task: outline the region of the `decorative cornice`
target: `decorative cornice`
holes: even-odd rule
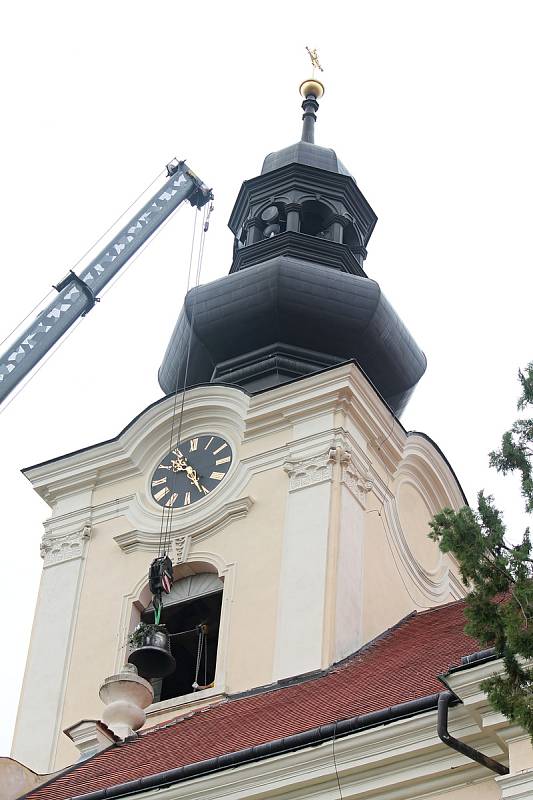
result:
[[[224,528],[233,520],[244,517],[249,513],[254,501],[250,496],[246,496],[226,503],[220,508],[214,509],[200,520],[180,526],[179,530],[170,533],[171,538],[176,541],[189,538],[197,542]],[[160,535],[158,531],[150,531],[134,529],[114,536],[114,540],[123,551],[127,553],[143,550],[152,552],[156,552],[158,548]],[[179,546],[184,550],[185,544]]]
[[[529,769],[515,774],[498,777],[495,779],[500,788],[502,800],[530,800],[533,796],[533,769]]]
[[[303,233],[291,231],[286,231],[275,236],[247,245],[236,252],[230,271],[232,273],[275,258],[286,257],[307,261],[313,264],[318,264],[362,277],[367,277],[350,246]],[[366,250],[358,247],[358,254],[366,254]],[[339,219],[345,219],[339,215]]]
[[[169,396],[153,404],[138,415],[117,437],[73,453],[25,469],[24,473],[36,490],[52,507],[59,497],[91,491],[96,485],[109,484],[142,475],[146,468],[147,461],[154,460],[166,449],[169,440],[174,406],[174,397]],[[233,387],[211,384],[189,389],[186,394],[184,409],[186,421],[182,432],[185,437],[196,430],[216,428],[236,440],[240,440],[250,398],[242,391]]]
[[[228,225],[235,236],[250,207],[259,205],[283,194],[298,191],[307,191],[316,197],[318,185],[323,195],[343,203],[354,217],[363,236],[363,245],[367,244],[377,221],[377,216],[351,176],[332,172],[303,164],[293,163],[243,182],[232,211]]]
[[[91,532],[91,527],[87,522],[80,530],[60,535],[45,534],[41,540],[40,551],[44,562],[43,566],[46,567],[59,564],[69,560],[81,558],[84,554],[85,542],[90,538]]]

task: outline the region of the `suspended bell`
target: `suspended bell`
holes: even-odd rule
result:
[[[135,665],[140,675],[145,678],[163,678],[175,671],[176,667],[175,659],[171,653],[169,636],[165,626],[155,626],[152,630],[145,632],[139,645],[133,649],[128,658],[128,662]]]

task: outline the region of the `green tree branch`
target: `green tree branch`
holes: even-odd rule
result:
[[[494,504],[494,499],[481,491],[478,495],[476,511],[466,506],[456,512],[446,507],[435,516],[430,524],[430,538],[437,542],[443,553],[452,553],[457,560],[463,582],[470,590],[466,598],[467,633],[484,645],[493,645],[504,663],[505,673],[485,681],[483,687],[494,707],[527,730],[533,742],[533,669],[523,665],[533,657],[533,562],[529,528],[524,533],[520,542],[514,546],[505,541],[506,530],[501,513]],[[519,418],[503,436],[500,449],[490,453],[490,465],[503,474],[519,473],[527,513],[533,513],[533,418]],[[522,390],[517,405],[521,413],[533,406],[533,361],[518,375]]]

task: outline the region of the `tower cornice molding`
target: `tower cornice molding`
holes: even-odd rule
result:
[[[314,198],[323,194],[343,202],[353,215],[361,231],[365,247],[377,222],[377,216],[358,187],[353,177],[302,164],[294,163],[244,181],[239,192],[228,223],[231,231],[236,235],[239,228],[244,222],[249,208],[270,202],[275,197],[287,194],[290,202],[294,200],[294,192],[310,192]]]
[[[184,559],[184,555],[192,542],[199,542],[224,528],[236,519],[246,517],[253,505],[254,501],[252,497],[247,496],[225,503],[222,507],[213,509],[199,521],[191,522],[187,525],[176,523],[176,529],[169,533],[177,557],[173,559],[173,563],[181,563]],[[160,535],[160,530],[145,530],[137,528],[115,535],[113,538],[122,551],[129,553],[139,551],[148,551],[155,554],[158,550]],[[133,516],[137,516],[134,509]]]
[[[351,417],[357,427],[375,450],[378,457],[394,470],[401,460],[406,439],[405,430],[361,370],[352,361],[306,377],[298,381],[283,385],[262,394],[256,395],[251,398],[244,436],[245,441],[267,434],[272,431],[321,414],[340,412]]]
[[[155,459],[168,445],[176,405],[174,396],[167,396],[145,409],[114,438],[31,467],[25,468],[23,472],[39,495],[53,508],[58,499],[92,490],[98,485],[117,483],[129,478],[142,476],[146,470],[146,459]],[[229,431],[228,435],[235,441],[240,439],[250,397],[241,390],[218,383],[187,389],[184,406],[185,423],[183,436],[201,429],[217,429],[222,433]],[[150,442],[150,448],[146,450],[146,442]]]
[[[274,237],[260,240],[237,251],[232,262],[230,274],[281,256],[305,261],[363,277],[367,277],[354,254],[354,250],[366,257],[366,249],[359,246],[355,248],[326,239],[322,239],[299,232],[285,231]],[[250,225],[255,224],[253,220]]]

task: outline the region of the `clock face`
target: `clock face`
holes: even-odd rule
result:
[[[220,436],[207,434],[196,437],[192,437],[181,442],[165,456],[153,472],[151,483],[151,495],[160,506],[170,508],[183,508],[205,497],[223,481],[231,465],[232,453],[230,445]]]

